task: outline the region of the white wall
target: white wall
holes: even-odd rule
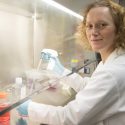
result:
[[[8,11],[4,11],[0,10],[0,81],[6,80],[7,81],[8,81],[16,76],[18,76],[21,72],[26,70],[33,66],[33,59],[32,61],[33,55],[33,44],[32,46],[33,40],[32,38],[33,34],[33,22],[32,18],[27,17],[20,15],[18,15]]]

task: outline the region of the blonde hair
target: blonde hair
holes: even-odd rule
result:
[[[92,8],[101,7],[105,7],[109,8],[109,10],[111,14],[114,21],[114,22],[116,29],[116,33],[117,37],[116,35],[115,46],[114,44],[115,48],[120,48],[121,46],[124,50],[125,48],[125,8],[124,8],[118,4],[114,2],[111,0],[100,0],[95,2],[94,2],[88,5],[85,11],[83,17],[84,15],[84,20],[82,21],[78,27],[77,38],[81,39],[80,40],[80,41],[84,47],[84,48],[91,49],[91,47],[87,39],[86,34],[86,27],[85,29],[86,22],[86,18],[88,13]]]

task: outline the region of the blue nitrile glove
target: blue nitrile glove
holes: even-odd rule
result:
[[[32,101],[30,100],[27,101],[20,105],[17,109],[18,113],[22,116],[28,116],[28,109],[29,103]]]
[[[18,119],[16,123],[16,125],[28,125],[26,120],[21,117],[21,118]]]

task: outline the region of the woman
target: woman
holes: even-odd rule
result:
[[[125,125],[125,75],[125,41],[124,37],[125,33],[125,14],[124,9],[117,4],[111,1],[106,0],[102,0],[93,3],[88,6],[85,12],[84,19],[81,26],[80,31],[81,36],[82,40],[88,44],[92,50],[100,53],[102,60],[99,64],[94,72],[90,78],[81,78],[79,75],[75,74],[71,77],[67,77],[67,81],[70,86],[76,90],[77,94],[75,99],[63,107],[59,106],[55,106],[40,104],[31,101],[31,102],[26,103],[19,108],[19,112],[23,111],[27,111],[24,105],[28,108],[28,114],[30,119],[37,121],[41,123],[52,125]]]

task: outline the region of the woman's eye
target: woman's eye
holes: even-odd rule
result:
[[[87,30],[88,29],[92,29],[94,27],[91,25],[86,25]]]
[[[94,25],[92,24],[88,24],[86,25],[86,29],[90,30],[94,28],[95,29],[101,30],[105,28],[108,24],[106,23],[98,23]]]
[[[98,25],[99,28],[103,28],[107,26],[107,24],[106,23],[102,23]]]

